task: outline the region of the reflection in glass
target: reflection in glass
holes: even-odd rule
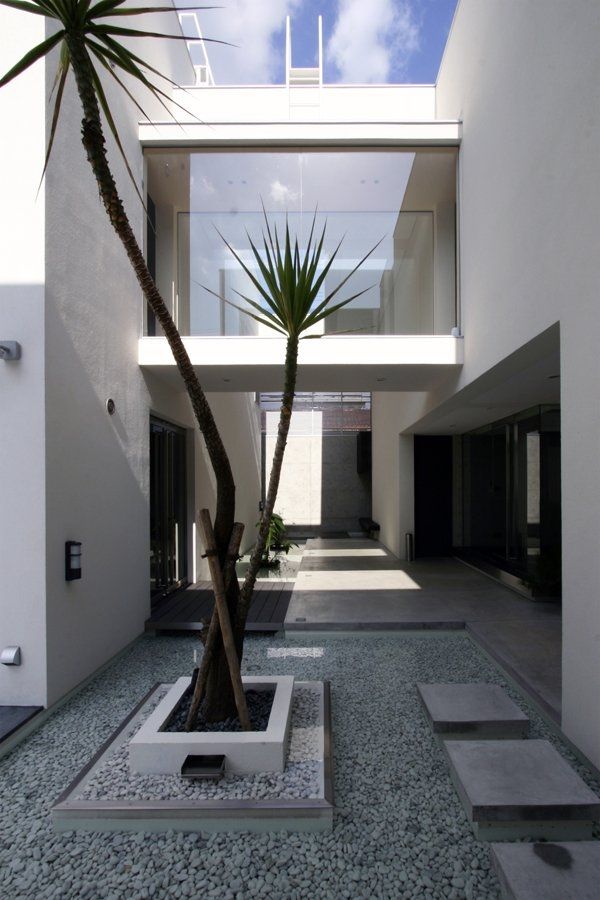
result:
[[[538,407],[462,436],[463,482],[464,548],[472,554],[522,578],[536,592],[542,595],[552,595],[560,592],[561,522],[560,471],[560,411],[558,407]]]
[[[221,233],[246,263],[255,268],[249,240],[262,247],[263,202],[270,222],[282,235],[287,223],[294,237],[308,238],[314,212],[318,208],[320,225],[327,224],[322,261],[323,266],[341,240],[342,245],[316,302],[337,287],[360,260],[380,240],[379,246],[339,295],[340,299],[363,290],[360,297],[318,326],[327,333],[390,334],[449,333],[455,322],[454,261],[455,155],[453,151],[433,153],[387,152],[213,152],[148,154],[149,190],[157,210],[156,264],[158,285],[164,296],[170,297],[181,333],[209,335],[269,335],[273,333],[233,306],[216,298],[210,290],[246,309],[241,293],[260,303],[262,298],[222,240]]]

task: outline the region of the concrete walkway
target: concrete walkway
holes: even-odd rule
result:
[[[559,603],[535,602],[522,597],[454,559],[428,559],[408,563],[400,562],[381,544],[370,539],[311,539],[307,543],[285,621],[285,632],[312,630],[465,629],[528,691],[556,721],[560,721],[561,687],[561,608]]]

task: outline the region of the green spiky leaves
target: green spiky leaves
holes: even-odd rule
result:
[[[331,302],[348,281],[378,247],[381,241],[372,247],[333,290],[319,302],[316,301],[341,247],[341,240],[323,263],[323,251],[327,227],[325,222],[320,234],[316,235],[317,211],[315,211],[305,249],[301,251],[297,236],[292,243],[287,216],[284,237],[281,241],[276,225],[270,224],[263,204],[264,228],[262,253],[247,233],[248,242],[257,268],[253,271],[234,248],[218,230],[219,235],[250,280],[264,302],[257,302],[244,294],[234,291],[250,308],[242,307],[205,286],[205,290],[254,319],[261,324],[285,336],[295,338],[319,336],[305,334],[311,327],[349,304],[371,288],[366,288],[336,303]]]
[[[111,18],[161,13],[172,13],[180,11],[177,7],[169,6],[148,7],[134,7],[127,5],[128,0],[101,0],[94,4],[89,0],[0,0],[1,5],[54,20],[59,28],[57,32],[27,52],[0,80],[0,88],[13,80],[59,45],[61,50],[53,89],[54,105],[43,175],[46,170],[51,153],[59,119],[65,83],[72,64],[68,47],[77,41],[89,65],[97,102],[103,113],[138,195],[139,191],[126,157],[98,71],[107,72],[121,87],[144,116],[148,118],[140,104],[123,81],[122,76],[126,75],[141,85],[171,114],[170,104],[187,112],[160,87],[177,87],[176,83],[148,63],[144,59],[122,44],[119,38],[157,38],[182,41],[189,40],[185,36],[123,27],[114,23]],[[152,76],[162,80],[159,84]],[[216,42],[206,37],[206,41]]]

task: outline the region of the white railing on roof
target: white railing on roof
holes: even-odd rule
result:
[[[291,87],[297,86],[298,87],[310,85],[318,86],[322,86],[323,82],[323,52],[322,29],[322,16],[318,16],[318,63],[316,67],[304,67],[300,68],[292,66],[292,53],[290,17],[286,16],[286,43],[285,52],[286,86]]]
[[[179,20],[183,34],[187,39],[187,45],[195,72],[195,87],[214,86],[215,82],[197,14],[195,11],[179,13]],[[201,62],[197,62],[198,50],[200,54]]]

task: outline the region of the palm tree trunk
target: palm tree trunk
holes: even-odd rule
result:
[[[238,604],[236,622],[236,634],[243,634],[246,620],[256,580],[266,545],[269,527],[279,486],[285,449],[293,410],[297,373],[299,339],[295,336],[289,336],[287,340],[285,366],[285,378],[278,430],[268,488],[256,543],[251,553],[248,570],[240,594],[240,600]]]
[[[77,35],[72,33],[65,36],[83,112],[82,129],[82,141],[97,182],[101,198],[111,223],[125,250],[146,300],[150,306],[162,328],[188,393],[197,422],[203,435],[217,484],[217,498],[214,528],[221,569],[224,565],[230,536],[234,521],[235,503],[235,486],[229,460],[212,414],[176,325],[151,276],[128,219],[108,162],[99,108],[93,85],[91,65],[86,48]],[[229,674],[221,642],[215,654],[215,669],[219,670],[219,680],[211,679],[211,696],[216,703],[216,695],[222,690],[221,712],[228,707],[235,715],[235,707]],[[235,620],[239,588],[235,577],[231,582],[227,597],[231,618]]]

